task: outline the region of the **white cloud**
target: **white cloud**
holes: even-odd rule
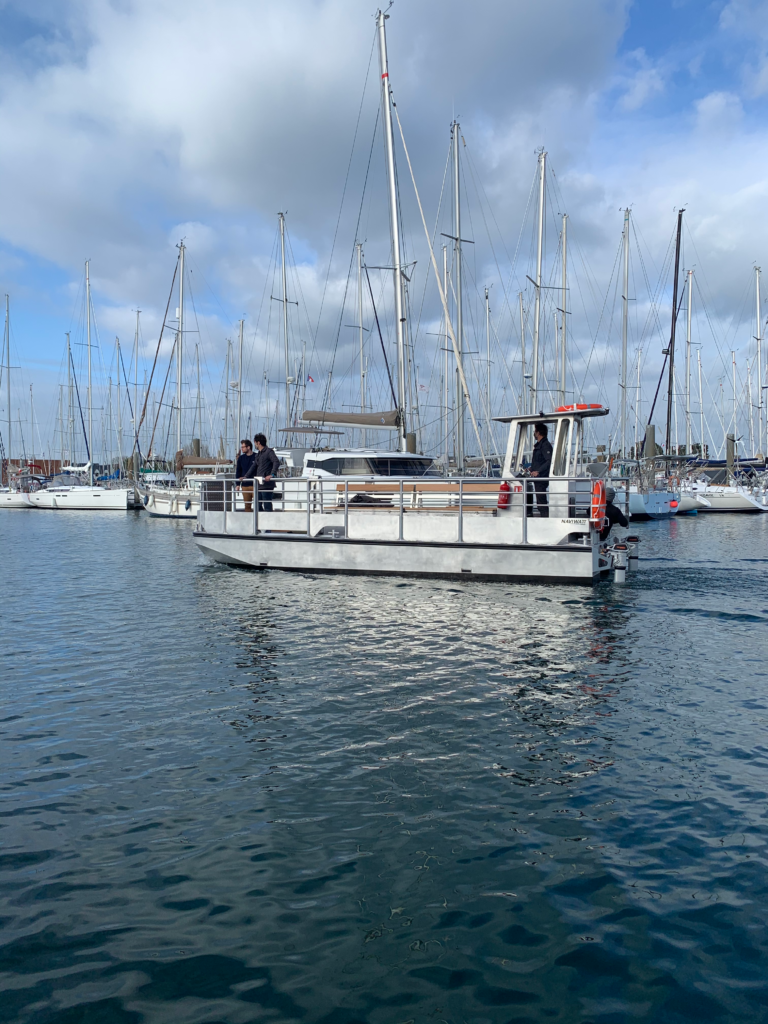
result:
[[[623,93],[619,102],[619,107],[625,111],[634,111],[639,109],[652,99],[664,93],[665,87],[665,76],[661,68],[650,60],[643,49],[638,49],[627,55],[627,62],[632,65],[636,65],[637,69],[632,72],[628,71],[622,83]]]
[[[709,94],[696,102],[696,124],[698,131],[708,135],[724,136],[731,136],[739,129],[744,113],[741,101],[735,94],[726,92],[717,91]]]

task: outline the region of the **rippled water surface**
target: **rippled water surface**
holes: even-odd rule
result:
[[[122,514],[0,511],[0,688],[0,1020],[47,1024],[322,1022],[327,1024],[768,1021],[766,826],[768,684],[768,517],[710,517],[641,526],[643,561],[624,589],[602,582],[595,589],[248,572],[209,565],[197,554],[187,525]]]

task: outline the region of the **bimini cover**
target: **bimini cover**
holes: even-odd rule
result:
[[[306,410],[302,416],[303,421],[336,426],[362,427],[392,430],[398,428],[400,424],[400,418],[398,410],[366,413],[355,413],[324,411]]]

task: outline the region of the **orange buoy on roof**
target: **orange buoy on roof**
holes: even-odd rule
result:
[[[555,411],[559,413],[561,412],[582,411],[592,409],[603,409],[602,405],[593,403],[588,404],[584,403],[575,404],[559,406]]]

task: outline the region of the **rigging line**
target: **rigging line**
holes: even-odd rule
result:
[[[134,448],[136,448],[140,430],[145,418],[153,377],[156,367],[169,310],[180,259],[177,255],[177,259],[165,312],[151,372],[146,391],[141,417],[136,429],[136,436],[134,439]],[[169,361],[169,372],[170,370],[170,359]],[[148,454],[151,452],[151,445]],[[170,357],[172,358],[173,349]],[[154,428],[152,437],[154,437]]]
[[[665,354],[660,375],[652,405],[649,413],[648,422],[651,425],[653,416],[655,410],[655,406],[658,398],[660,386],[662,381],[669,356],[669,346]],[[683,287],[679,303],[677,308],[677,312],[672,311],[676,321],[679,316],[680,311],[682,307],[685,295],[685,290]]]
[[[91,460],[89,440],[87,433],[84,420],[82,407],[79,394],[79,389],[77,383],[77,377],[75,373],[74,363],[72,359],[72,354],[70,348],[70,361],[72,365],[73,378],[75,386],[75,390],[80,414],[81,422],[86,448],[86,453],[89,464]]]
[[[433,245],[436,238],[440,220],[447,176],[450,160],[450,144],[449,144],[437,210],[434,229],[432,237]],[[416,328],[413,335],[414,343],[418,339],[429,280],[429,274],[425,275],[418,317],[416,323]]]
[[[152,447],[158,423],[163,407],[163,402],[165,391],[168,381],[173,360],[173,356],[176,348],[176,339],[174,339],[173,345],[171,351],[165,379],[158,404],[158,410],[148,448],[148,458],[152,453]],[[164,457],[167,450],[167,444],[168,438],[166,438],[166,446],[164,449]],[[174,402],[172,401],[171,409],[174,409]],[[173,417],[169,416],[169,421]]]
[[[396,104],[392,104],[409,170],[426,238],[429,245],[431,260],[446,319],[446,324],[452,343],[466,403],[476,435],[481,458],[485,458],[481,435],[470,398],[466,379],[453,327],[448,318],[448,311],[447,298],[443,289],[441,278],[432,246],[412,166]]]
[[[392,398],[394,408],[398,408],[398,403],[395,394],[392,378],[378,316],[378,314],[374,300],[372,288],[368,272],[367,264],[364,268],[366,275],[373,311],[378,333],[380,340]]]
[[[120,363],[122,364],[124,380],[126,381],[125,390],[127,393],[129,407],[129,411],[131,415],[131,419],[133,420],[134,416],[130,392],[130,388],[127,383],[127,379],[124,362],[122,348],[119,348],[119,355]],[[137,451],[141,457],[139,442],[137,436],[136,443]]]
[[[370,52],[353,138],[339,209],[328,266],[315,333],[319,332],[320,322],[333,261],[333,257],[349,179],[360,123],[370,72],[373,54],[376,43],[378,29],[375,28]]]
[[[359,229],[362,216],[373,153],[379,121],[380,111],[377,109],[369,154],[355,229],[355,239],[359,241]],[[354,258],[354,247],[351,253],[344,293],[340,311],[330,368],[332,374],[335,367],[335,362],[344,316],[350,280]],[[322,402],[328,401],[330,397],[327,391]],[[326,411],[325,403],[321,410]],[[313,344],[313,356],[315,351]]]

